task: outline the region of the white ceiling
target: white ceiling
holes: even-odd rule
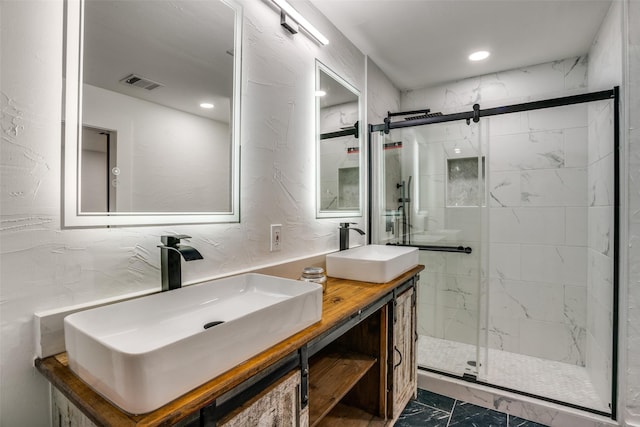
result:
[[[454,80],[572,57],[587,53],[612,0],[309,0],[348,38],[364,53],[374,61],[399,89],[404,90],[420,88]],[[491,52],[490,59],[473,64],[466,57],[475,50],[487,50]]]

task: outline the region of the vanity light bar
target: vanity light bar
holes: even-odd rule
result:
[[[308,21],[296,10],[285,0],[272,0],[281,10],[281,12],[287,15],[293,19],[300,27],[304,28],[306,32],[310,35],[316,40],[323,45],[329,44],[329,40]]]

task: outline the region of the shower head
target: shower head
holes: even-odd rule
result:
[[[420,119],[436,117],[444,115],[441,113],[443,112],[437,112],[435,113],[429,113],[420,115],[405,117],[404,120],[407,121]]]

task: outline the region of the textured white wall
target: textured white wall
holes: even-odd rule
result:
[[[374,62],[367,56],[367,88],[366,99],[367,123],[372,125],[383,123],[383,119],[387,116],[388,111],[400,111],[400,92]],[[372,242],[379,242],[386,238],[384,218],[379,218],[373,221],[381,222],[381,225],[376,225],[372,226]],[[372,189],[380,189],[387,180],[375,173],[370,184]],[[373,191],[371,202],[372,206],[382,206],[383,202],[379,191]],[[372,157],[374,166],[380,163],[383,159],[378,158],[380,151],[374,148],[370,154]],[[380,140],[376,135],[372,137],[373,144],[375,144]]]
[[[338,220],[315,220],[314,78],[316,57],[364,92],[365,57],[322,16],[305,1],[296,1],[296,7],[330,39],[331,44],[322,48],[302,34],[291,36],[281,28],[279,15],[266,1],[240,0],[244,8],[242,107],[241,224],[228,224],[69,230],[60,228],[61,192],[61,147],[60,138],[62,78],[63,1],[56,0],[36,1],[2,1],[1,24],[2,37],[0,94],[2,102],[1,181],[0,374],[1,426],[48,426],[48,383],[33,367],[34,344],[32,318],[34,312],[152,288],[160,289],[158,240],[162,233],[184,233],[193,236],[191,244],[202,252],[204,260],[186,264],[182,271],[188,282],[338,249]],[[268,232],[270,223],[283,223],[281,252],[269,253]],[[353,237],[353,244],[363,243],[365,238]]]
[[[367,118],[369,124],[381,124],[389,111],[393,112],[400,111],[400,92],[374,62],[367,56]]]

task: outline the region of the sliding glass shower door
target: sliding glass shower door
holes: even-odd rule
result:
[[[488,360],[478,379],[504,388],[519,391],[595,412],[609,415],[612,393],[612,326],[614,229],[613,225],[614,167],[614,101],[608,99],[498,115],[483,119],[490,153],[487,176],[490,209],[487,234],[488,242],[488,260],[487,328]]]
[[[514,112],[495,112],[468,124],[461,120],[393,128],[372,133],[372,216],[373,242],[384,244],[411,245],[420,248],[420,262],[425,265],[418,288],[418,368],[467,379],[608,416],[615,405],[615,347],[616,227],[615,99],[602,92],[564,104],[562,98],[528,108],[516,107]]]
[[[418,293],[418,358],[420,366],[460,376],[467,375],[477,376],[481,361],[480,328],[483,323],[480,300],[482,296],[482,223],[486,209],[485,170],[486,159],[481,142],[481,125],[477,123],[454,122],[411,128],[393,130],[388,134],[375,134],[376,162],[380,171],[376,205],[381,207],[375,219],[374,238],[380,243],[421,246],[420,261],[426,268],[421,277]]]

